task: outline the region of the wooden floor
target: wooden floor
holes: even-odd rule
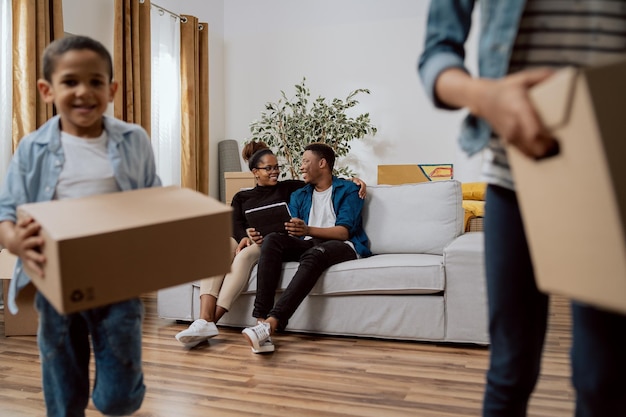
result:
[[[146,307],[143,353],[145,378],[147,393],[142,407],[134,416],[151,417],[262,416],[361,416],[384,417],[404,416],[437,417],[479,416],[484,386],[484,376],[488,361],[488,349],[479,347],[288,334],[276,337],[277,352],[267,355],[253,355],[237,329],[221,328],[219,336],[193,350],[185,350],[173,337],[186,326],[158,318],[156,314],[156,298],[153,293],[143,297]],[[45,415],[41,389],[38,353],[35,337],[0,337],[0,417],[29,417]],[[568,303],[563,299],[557,298],[552,301],[551,318],[541,378],[531,402],[529,416],[554,417],[573,415],[573,392],[570,386],[568,358],[570,321]],[[91,403],[86,417],[100,416]],[[0,311],[0,335],[4,334],[2,311]]]

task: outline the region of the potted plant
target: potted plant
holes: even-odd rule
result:
[[[361,93],[370,94],[368,89],[358,89],[350,92],[344,100],[336,98],[330,101],[320,95],[309,104],[310,92],[303,79],[300,84],[295,85],[295,96],[290,99],[281,89],[281,98],[276,102],[267,102],[259,120],[253,121],[250,125],[251,136],[246,141],[263,141],[271,148],[285,167],[280,177],[299,178],[299,170],[302,154],[306,145],[315,142],[325,143],[333,148],[337,157],[337,163],[335,167],[335,175],[350,177],[355,174],[349,166],[341,166],[341,159],[350,152],[352,139],[362,139],[366,135],[376,135],[377,129],[370,121],[369,112],[351,118],[346,114],[347,110],[357,105],[356,96]]]

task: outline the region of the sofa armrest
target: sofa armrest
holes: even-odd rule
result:
[[[463,234],[451,242],[444,250],[444,260],[446,280],[445,296],[446,310],[446,341],[462,342],[470,341],[487,344],[489,343],[486,287],[484,261],[484,232],[473,232]]]
[[[193,293],[193,283],[187,283],[159,290],[157,293],[157,309],[158,317],[166,319],[171,319],[189,321],[194,321],[193,310],[194,306]]]

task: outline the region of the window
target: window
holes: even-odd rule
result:
[[[12,155],[12,0],[0,0],[0,109],[3,109],[0,113],[0,181],[4,178],[10,160]]]
[[[180,27],[179,18],[153,4],[151,10],[151,138],[156,160],[157,172],[164,185],[181,185],[181,103],[180,80]]]

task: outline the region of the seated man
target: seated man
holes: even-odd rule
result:
[[[337,178],[332,175],[335,159],[334,149],[324,144],[316,143],[306,146],[300,170],[307,185],[291,194],[289,207],[293,217],[285,226],[287,233],[271,233],[263,238],[257,273],[257,289],[253,314],[259,324],[241,331],[255,353],[275,351],[270,336],[278,329],[284,329],[289,319],[327,268],[338,263],[371,255],[368,239],[363,229],[361,216],[363,201],[359,196],[359,187],[350,181]],[[287,261],[299,261],[300,265],[291,282],[274,306],[275,294],[281,277],[282,263]],[[256,237],[252,231],[251,239]]]

